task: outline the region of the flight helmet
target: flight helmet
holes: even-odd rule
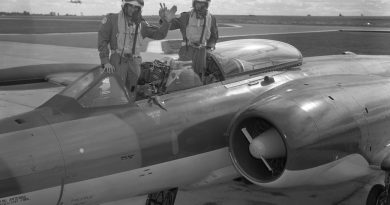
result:
[[[140,7],[142,9],[144,5],[144,0],[122,0],[122,7],[123,7],[127,4],[129,4]]]
[[[195,7],[195,2],[203,2],[207,3],[207,6],[206,7],[208,8],[211,1],[212,0],[193,0],[192,2],[192,6]]]

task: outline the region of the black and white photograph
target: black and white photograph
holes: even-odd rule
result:
[[[0,205],[304,205],[390,205],[390,0],[116,0],[0,0]]]

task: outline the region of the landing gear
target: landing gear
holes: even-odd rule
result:
[[[386,172],[385,181],[385,186],[381,185],[382,184],[377,184],[372,187],[369,193],[366,201],[366,205],[390,205],[390,192],[389,194],[390,186],[390,173],[388,172]]]
[[[145,205],[174,205],[176,197],[178,190],[178,188],[172,188],[174,189],[165,190],[158,192],[149,194]]]

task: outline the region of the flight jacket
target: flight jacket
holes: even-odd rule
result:
[[[118,13],[110,13],[105,16],[102,21],[98,33],[98,47],[99,55],[101,62],[101,64],[105,64],[109,62],[110,50],[115,50],[119,47],[117,45],[118,23]],[[162,22],[159,27],[151,25],[143,19],[140,24],[140,33],[143,38],[147,37],[156,40],[160,40],[165,38],[167,34],[169,29],[170,23],[164,20]]]
[[[180,29],[183,39],[184,42],[187,42],[187,38],[186,31],[188,25],[191,12],[182,12],[179,17],[173,19],[172,21],[169,29],[172,30]],[[210,36],[206,43],[206,47],[211,48],[215,48],[215,46],[219,37],[218,30],[218,29],[215,16],[211,15],[212,21],[211,19]]]

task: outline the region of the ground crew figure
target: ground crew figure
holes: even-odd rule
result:
[[[193,64],[193,69],[201,78],[204,82],[204,74],[206,67],[206,50],[211,50],[215,49],[215,45],[219,37],[217,25],[215,17],[211,15],[208,9],[211,0],[193,0],[192,4],[193,8],[191,11],[181,13],[180,17],[173,19],[170,28],[170,30],[180,29],[183,39],[182,45],[179,52],[179,60],[184,61],[192,60]]]
[[[144,0],[122,0],[122,8],[120,12],[115,14],[109,14],[103,18],[98,34],[98,50],[103,70],[108,73],[116,72],[121,78],[123,84],[128,88],[130,97],[134,100],[136,92],[135,91],[138,78],[140,74],[140,67],[142,60],[140,56],[140,51],[142,44],[142,40],[147,37],[153,39],[159,40],[166,37],[170,24],[171,20],[175,18],[176,6],[172,7],[169,11],[164,5],[159,4],[161,7],[159,13],[163,23],[158,27],[150,25],[143,19],[141,14],[144,4]]]

